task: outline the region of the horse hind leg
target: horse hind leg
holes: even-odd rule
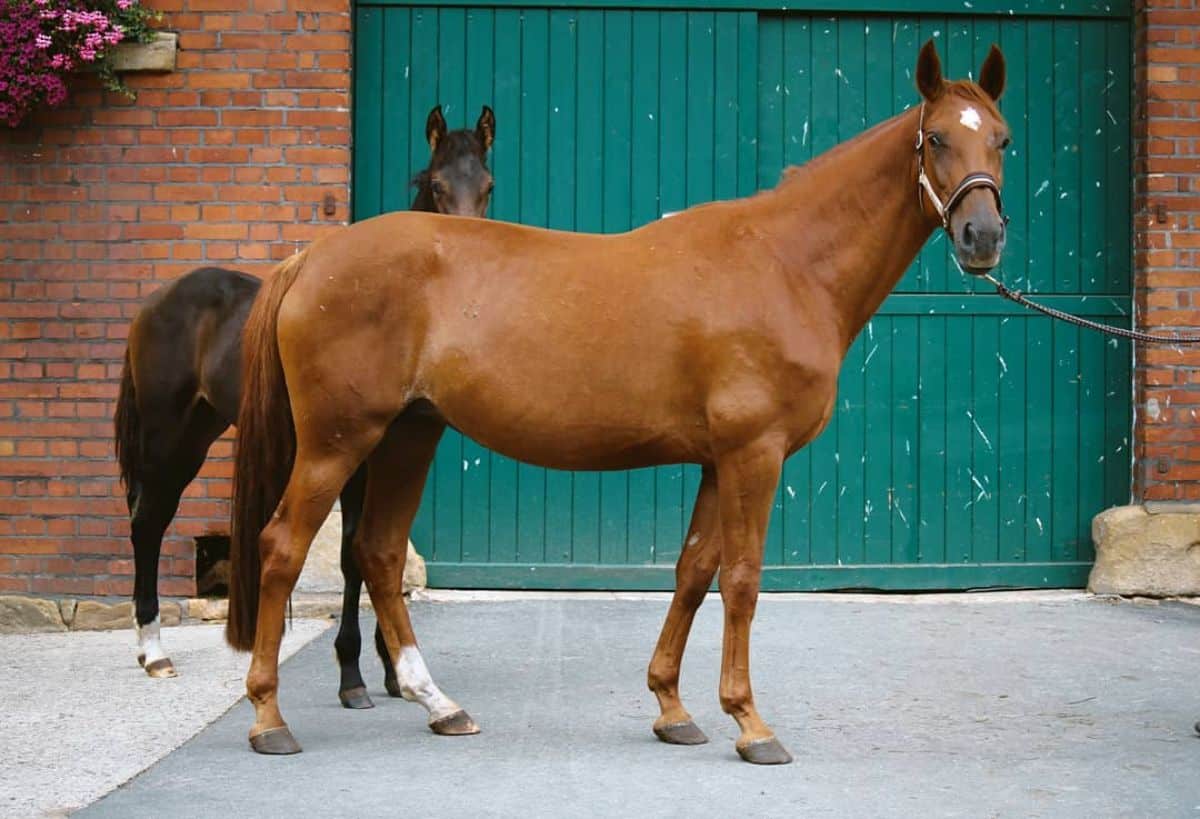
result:
[[[417,702],[427,710],[430,729],[442,735],[476,734],[480,730],[471,717],[440,689],[431,676],[418,647],[402,592],[404,570],[410,528],[418,507],[428,471],[444,428],[442,422],[425,419],[402,419],[395,421],[368,461],[367,499],[356,547],[356,556],[364,573],[389,658],[393,658],[400,693],[403,698]]]
[[[661,713],[653,727],[655,735],[668,744],[693,745],[706,743],[709,739],[694,722],[680,699],[678,688],[681,662],[695,614],[709,589],[720,562],[721,538],[715,475],[711,468],[705,468],[684,546],[676,567],[676,589],[648,670],[648,686],[657,698]]]
[[[176,676],[173,664],[162,648],[160,637],[160,608],[157,590],[158,572],[162,538],[178,503],[178,495],[172,501],[161,489],[152,489],[153,483],[144,483],[139,480],[130,488],[131,537],[134,553],[134,625],[138,646],[137,662],[149,676],[163,678]]]
[[[298,449],[289,480],[272,518],[259,535],[258,546],[261,557],[260,590],[253,655],[246,681],[247,694],[255,709],[255,721],[249,736],[252,749],[263,754],[284,754],[300,752],[301,748],[290,732],[278,706],[278,665],[287,601],[299,576],[313,538],[329,513],[339,492],[356,469],[360,456],[347,449],[323,449],[316,451],[301,445]]]
[[[374,634],[376,652],[384,667],[385,676],[384,683],[388,695],[395,698],[403,698],[404,696],[399,680],[396,674],[395,663],[390,653],[380,624],[377,622]]]
[[[367,691],[359,666],[362,639],[359,618],[359,604],[363,578],[353,554],[353,545],[364,502],[366,467],[360,467],[343,489],[341,495],[342,535],[340,559],[344,583],[342,615],[334,645],[340,673],[338,698],[344,708],[357,710],[373,708],[374,704]]]
[[[169,436],[147,431],[142,462],[128,492],[135,565],[134,592],[134,625],[138,643],[138,662],[152,678],[167,678],[177,676],[172,662],[161,645],[161,621],[157,585],[162,539],[177,510],[182,494],[201,468],[211,444],[227,427],[206,404],[198,404],[188,415],[177,434]]]

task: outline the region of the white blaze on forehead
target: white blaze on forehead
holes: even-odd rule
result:
[[[974,131],[978,131],[981,127],[982,121],[981,116],[974,107],[968,106],[962,110],[960,118],[960,123],[964,126]]]
[[[403,647],[395,665],[397,676],[401,686],[401,693],[404,699],[419,702],[429,713],[431,723],[461,710],[457,704],[443,693],[432,679],[419,650],[415,645]]]

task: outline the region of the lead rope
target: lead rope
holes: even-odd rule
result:
[[[1165,344],[1200,343],[1200,336],[1162,336],[1111,326],[1086,319],[1031,301],[1019,291],[1013,291],[990,274],[981,275],[994,286],[999,295],[1013,302],[1051,317],[1089,329],[1112,335],[1143,342]]]

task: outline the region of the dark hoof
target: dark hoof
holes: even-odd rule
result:
[[[743,746],[738,744],[737,751],[742,759],[752,764],[765,765],[773,765],[788,764],[792,762],[793,758],[790,754],[774,736],[769,738],[753,741]]]
[[[172,678],[178,676],[174,668],[172,662],[169,658],[162,658],[143,666],[146,672],[151,678]]]
[[[287,727],[282,727],[269,729],[257,735],[250,737],[250,743],[252,748],[256,753],[268,755],[287,755],[299,753],[303,750]]]
[[[365,687],[362,686],[338,692],[338,696],[341,703],[345,708],[355,710],[362,710],[374,708],[374,704],[370,698]]]
[[[385,678],[385,688],[389,696],[395,698],[403,698],[401,687],[397,679],[389,678]]]
[[[459,711],[437,720],[429,723],[430,729],[436,734],[450,736],[478,734],[481,730],[464,709]]]
[[[698,745],[708,743],[708,738],[700,728],[692,721],[688,721],[662,726],[655,725],[653,730],[656,736],[664,743],[679,745]]]

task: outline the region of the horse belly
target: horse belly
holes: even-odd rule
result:
[[[487,447],[517,460],[556,469],[627,469],[663,463],[702,461],[707,450],[703,407],[682,397],[683,390],[644,359],[623,370],[611,364],[572,362],[554,355],[532,358],[487,356],[476,360],[451,355],[441,361],[428,398],[450,425]]]

